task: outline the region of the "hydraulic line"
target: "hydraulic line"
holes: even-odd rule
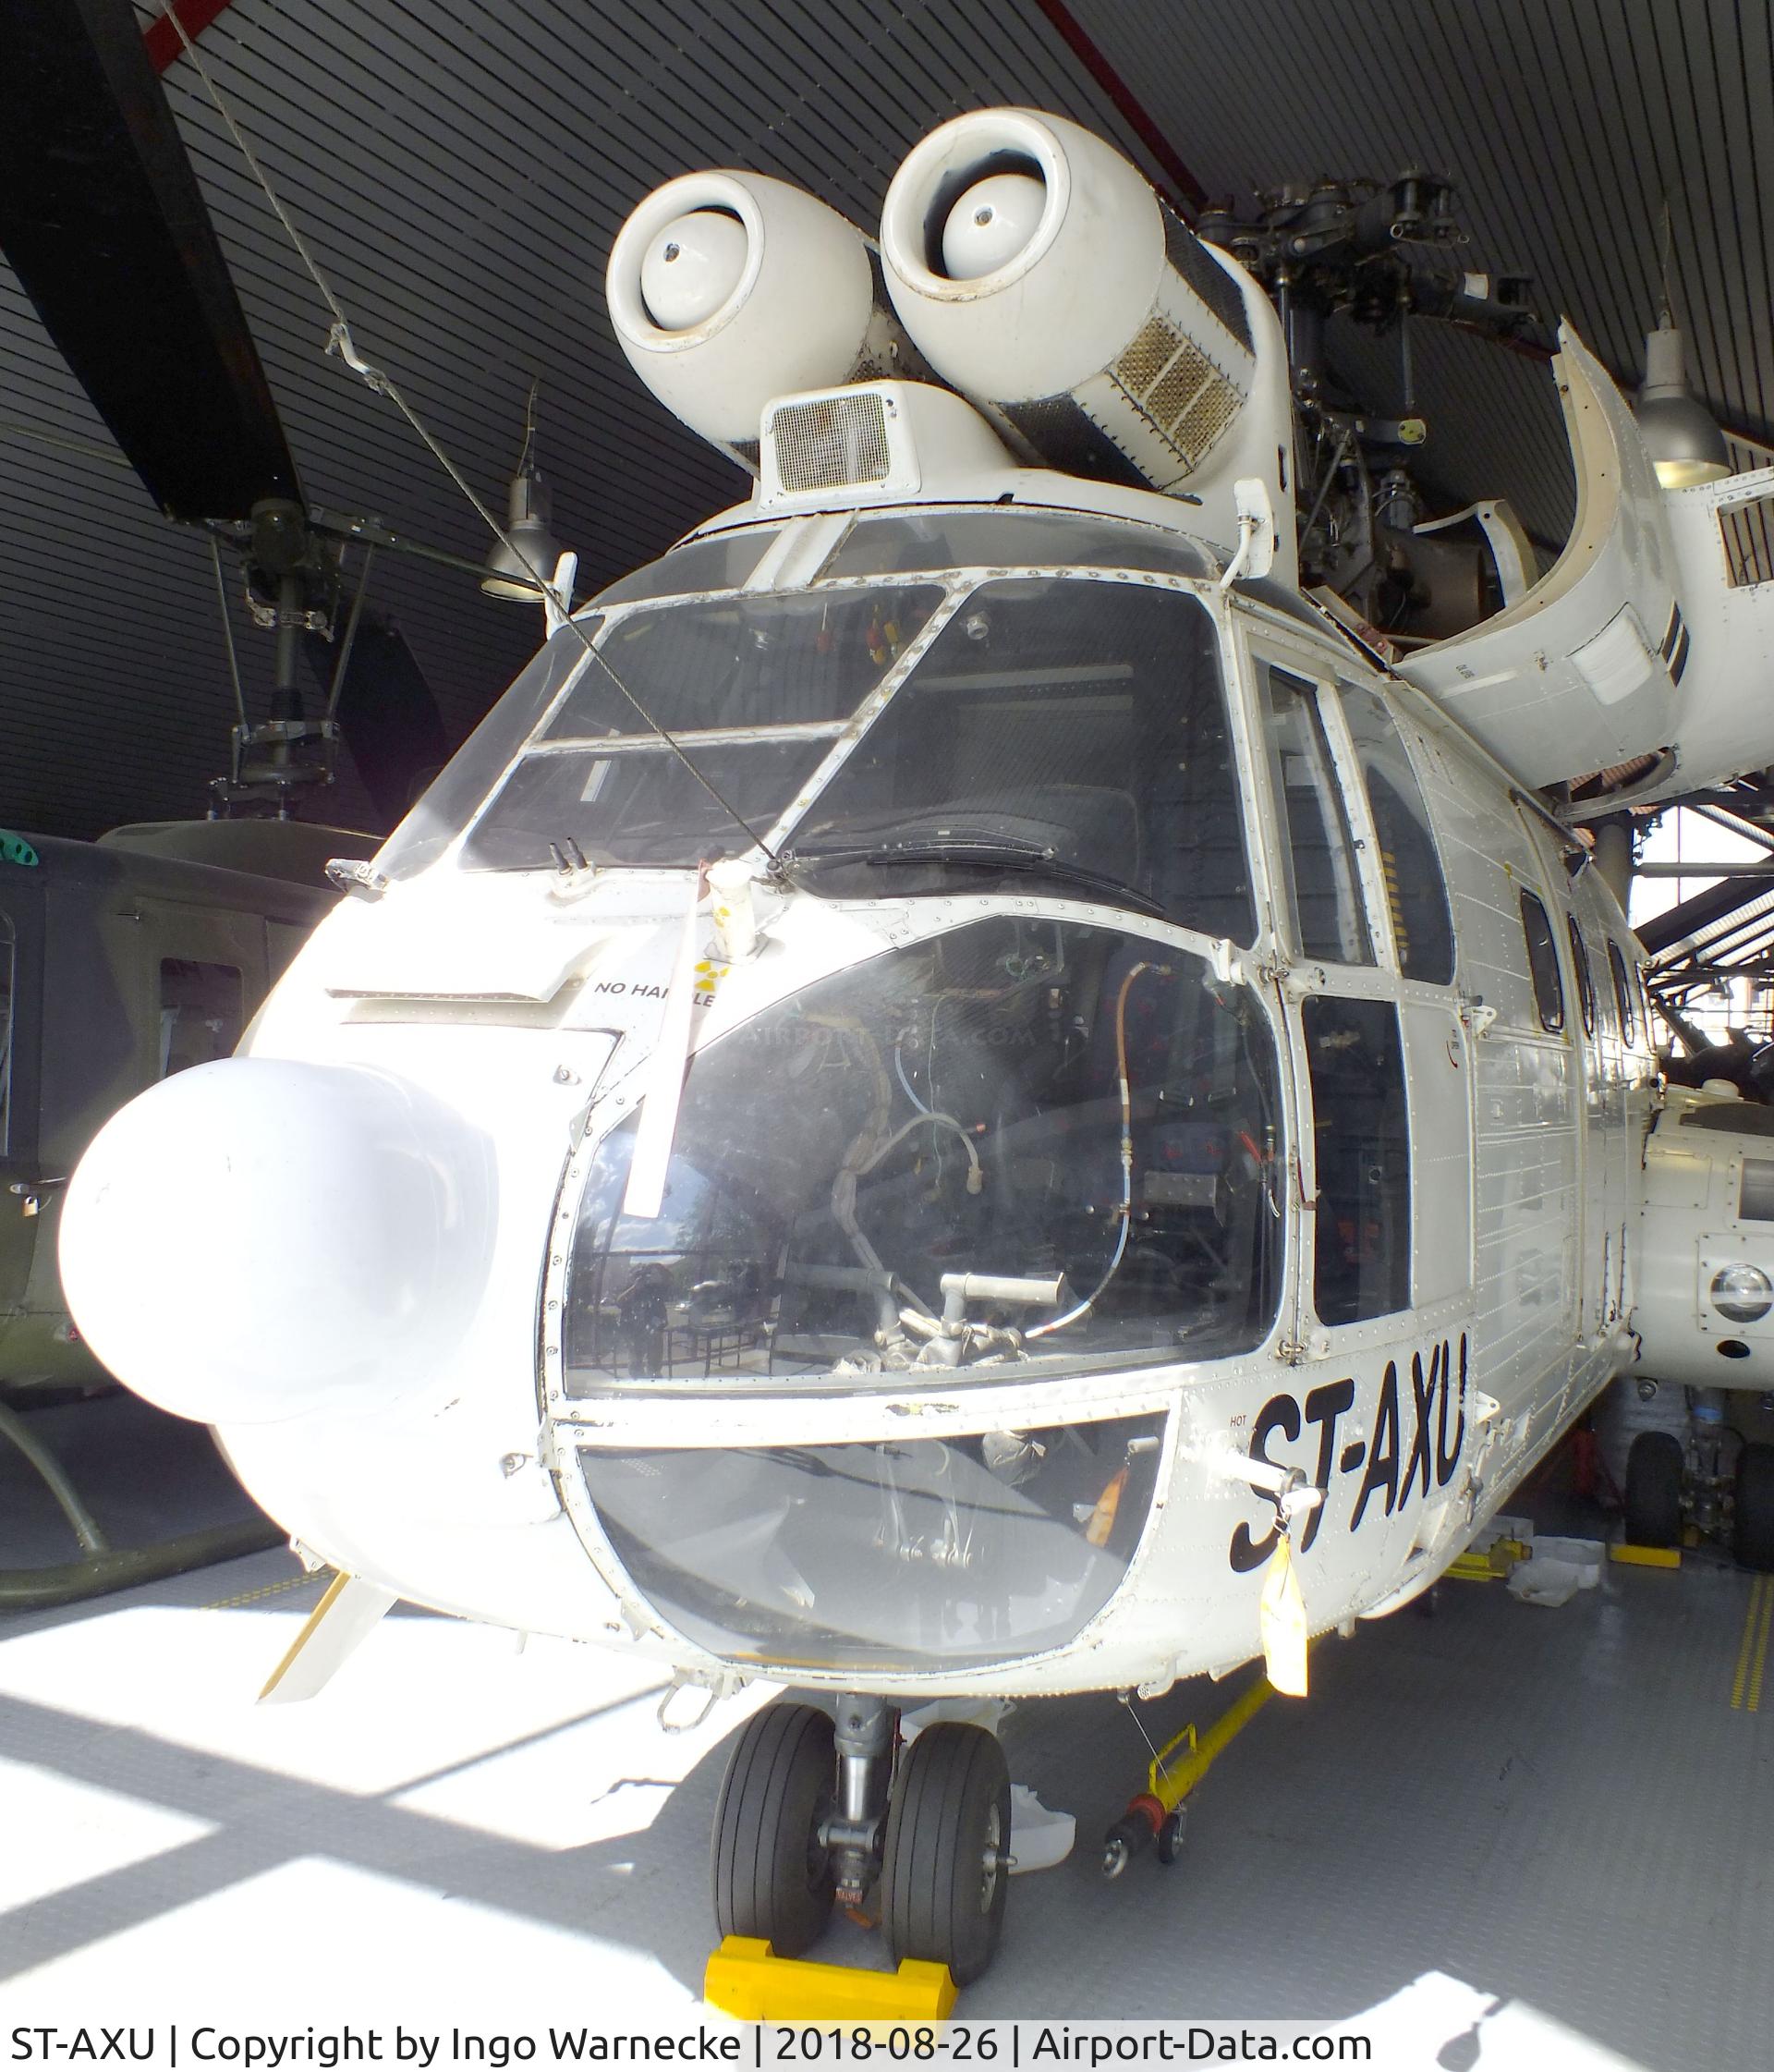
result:
[[[1028,1342],[1066,1327],[1087,1315],[1116,1276],[1124,1255],[1131,1221],[1133,1154],[1131,1093],[1126,1051],[1125,1007],[1131,986],[1141,974],[1149,971],[1168,977],[1172,968],[1141,960],[1126,973],[1118,993],[1115,1013],[1116,1045],[1122,1124],[1120,1151],[1123,1182],[1119,1234],[1108,1267],[1091,1295],[1067,1313],[1027,1333]]]
[[[978,1193],[983,1188],[983,1174],[978,1150],[958,1118],[945,1113],[923,1107],[919,1114],[904,1124],[873,1152],[857,1170],[859,1177],[875,1169],[896,1145],[916,1129],[929,1123],[952,1131],[958,1137],[970,1163],[971,1170],[967,1185],[968,1193]]]

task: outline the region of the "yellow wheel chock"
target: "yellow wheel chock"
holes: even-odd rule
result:
[[[1495,1541],[1483,1550],[1467,1550],[1457,1556],[1443,1572],[1448,1579],[1485,1581],[1506,1578],[1516,1565],[1531,1556],[1532,1549],[1526,1542],[1506,1537]]]
[[[709,1958],[703,1983],[704,2002],[739,2018],[751,2020],[929,2022],[948,2017],[959,1992],[945,1964],[903,1959],[896,1972],[884,1972],[777,1956],[765,1939],[728,1935]]]

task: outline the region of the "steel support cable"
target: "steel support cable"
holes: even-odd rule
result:
[[[538,589],[650,730],[663,743],[727,816],[775,863],[775,853],[690,759],[674,737],[656,721],[623,682],[572,615],[570,596],[563,598],[520,550],[383,370],[367,362],[355,347],[347,315],[273,186],[198,53],[175,5],[163,18],[173,25],[211,100],[334,319],[325,350],[337,356],[372,389],[392,402],[498,541],[536,579]]]

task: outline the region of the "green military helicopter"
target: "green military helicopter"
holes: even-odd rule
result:
[[[345,743],[378,818],[397,821],[451,750],[433,693],[396,627],[363,601],[377,550],[413,552],[485,579],[485,568],[407,541],[375,519],[322,511],[308,499],[189,158],[127,0],[28,0],[0,19],[0,250],[144,486],[168,519],[208,530],[220,580],[225,555],[237,561],[253,617],[276,642],[268,714],[252,720],[235,669],[237,715],[227,772],[212,783],[208,819],[118,827],[94,844],[0,831],[0,1447],[18,1448],[49,1486],[79,1545],[79,1558],[44,1569],[0,1566],[0,1609],[51,1604],[225,1557],[282,1537],[262,1519],[180,1536],[151,1548],[113,1548],[42,1431],[41,1411],[115,1386],[68,1317],[55,1261],[62,1187],[92,1136],[114,1111],[160,1079],[231,1053],[270,988],[336,896],[326,865],[367,859],[382,838],[293,818],[323,795]],[[489,594],[522,598],[541,591],[519,567]]]

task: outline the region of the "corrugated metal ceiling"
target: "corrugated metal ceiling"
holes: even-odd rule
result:
[[[654,5],[649,10],[536,0],[235,0],[200,47],[350,312],[360,350],[390,371],[484,497],[496,500],[517,456],[529,381],[542,382],[540,457],[556,493],[556,530],[595,580],[655,552],[744,484],[645,396],[611,342],[601,297],[604,258],[621,217],[646,189],[692,165],[739,164],[797,179],[871,227],[893,165],[917,135],[960,108],[1013,100],[1072,114],[1146,161],[1134,135],[1034,0]],[[1352,1],[1333,12],[1280,0],[1169,6],[1084,0],[1074,10],[1209,191],[1245,191],[1324,172],[1387,176],[1415,159],[1457,179],[1475,264],[1534,273],[1548,314],[1565,310],[1610,364],[1634,374],[1656,302],[1658,213],[1671,196],[1676,297],[1700,384],[1726,420],[1766,436],[1774,384],[1764,188],[1774,189],[1768,10],[1722,0]],[[0,274],[0,820],[61,833],[197,810],[224,756],[232,704],[206,546],[159,520],[4,267]],[[184,61],[166,78],[312,500],[364,511],[472,559],[484,550],[479,522],[390,408],[322,352],[328,318]],[[1548,538],[1569,522],[1570,482],[1549,376],[1533,361],[1419,326],[1418,390],[1433,427],[1428,479],[1451,499],[1504,491]],[[483,601],[468,579],[383,555],[373,593],[393,607],[459,734],[521,663],[538,630],[533,612]],[[250,695],[263,696],[266,643],[236,616]],[[346,774],[328,814],[364,822],[369,810]],[[1390,347],[1346,349],[1384,377]]]

